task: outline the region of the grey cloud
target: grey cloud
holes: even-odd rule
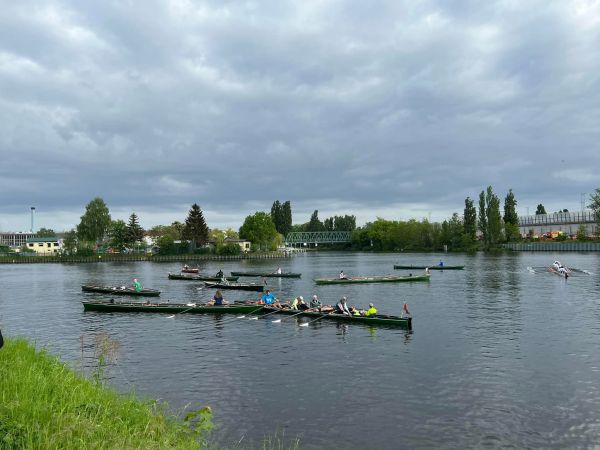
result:
[[[102,195],[113,208],[171,212],[170,204],[186,205],[196,201],[220,218],[239,216],[239,222],[258,205],[267,210],[274,199],[290,199],[299,213],[310,215],[311,203],[368,217],[365,211],[432,211],[439,216],[462,210],[465,196],[475,197],[490,183],[502,197],[512,187],[521,205],[553,204],[578,207],[580,193],[592,191],[599,182],[585,170],[598,166],[600,56],[597,50],[600,8],[563,2],[529,3],[452,1],[339,3],[283,2],[153,2],[21,2],[6,6],[0,14],[0,193],[1,212],[12,213],[33,201],[61,211],[80,211],[93,196]]]

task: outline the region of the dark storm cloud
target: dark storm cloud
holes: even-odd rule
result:
[[[192,202],[201,203],[212,226],[239,225],[245,215],[259,209],[269,209],[273,199],[292,200],[296,222],[303,222],[316,207],[324,217],[336,213],[354,213],[363,221],[382,215],[388,219],[431,216],[438,220],[462,209],[465,196],[475,197],[490,183],[502,198],[511,187],[516,193],[521,214],[541,202],[550,210],[579,207],[580,194],[600,186],[598,144],[599,140],[600,6],[591,2],[391,2],[195,2],[183,1],[133,2],[16,2],[3,6],[0,17],[0,178],[1,228],[20,226],[8,218],[36,204],[64,220],[76,220],[91,197],[102,196],[114,211],[147,213],[146,227],[154,220],[181,220]]]

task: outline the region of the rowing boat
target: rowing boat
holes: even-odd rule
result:
[[[558,271],[555,267],[551,266],[547,268],[548,271],[566,279],[569,277],[569,272],[565,272],[565,273]]]
[[[205,282],[205,286],[209,288],[225,289],[236,290],[244,290],[257,291],[262,292],[264,288],[263,285],[243,283],[231,283],[209,282]]]
[[[412,269],[419,270],[423,270],[427,268],[430,270],[463,270],[465,266],[449,266],[443,265],[445,266],[434,265],[430,266],[414,265],[393,265],[394,269],[404,269],[408,270]]]
[[[205,313],[222,314],[226,313],[241,314],[246,314],[260,311],[264,306],[255,304],[244,305],[237,304],[214,306],[216,305],[197,304],[148,303],[118,302],[102,301],[98,302],[84,301],[82,303],[85,311],[118,312],[140,312],[163,313],[168,313],[172,314],[177,313]]]
[[[150,289],[144,289],[137,291],[130,287],[101,286],[87,285],[82,285],[82,291],[87,292],[103,293],[107,294],[116,295],[143,296],[159,296],[161,291]]]
[[[302,273],[295,273],[289,272],[279,273],[249,272],[231,272],[231,276],[246,277],[268,277],[291,278],[300,278]]]
[[[172,280],[200,281],[208,281],[217,282],[221,281],[221,277],[210,276],[200,275],[185,275],[173,274],[169,273],[168,278]],[[227,281],[237,281],[239,277],[235,276],[227,277],[226,278]]]
[[[296,315],[299,317],[320,318],[345,322],[377,325],[400,326],[412,329],[412,317],[401,317],[389,315],[364,316],[350,316],[342,314],[338,314],[334,313],[326,314],[316,311],[306,311],[300,312],[296,310],[288,309],[282,309],[266,306],[262,309],[265,313],[278,311],[282,314],[291,315]]]
[[[397,282],[429,281],[431,275],[424,275],[414,276],[383,276],[361,277],[353,277],[341,279],[339,278],[318,278],[314,280],[316,284],[320,285],[335,284],[367,283]]]

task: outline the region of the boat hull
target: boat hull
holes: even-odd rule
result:
[[[221,283],[205,282],[205,286],[209,288],[223,289],[234,290],[244,290],[262,292],[264,288],[264,285],[248,284],[237,283],[225,284]]]
[[[173,314],[178,313],[201,314],[207,313],[212,314],[246,314],[259,311],[264,307],[261,305],[224,305],[220,306],[208,305],[199,305],[193,306],[182,304],[156,303],[157,304],[136,303],[108,302],[82,302],[85,311],[116,312],[133,312],[156,313],[166,313]]]
[[[275,273],[271,273],[249,272],[231,272],[231,276],[246,277],[266,277],[289,278],[300,278],[302,273],[280,273],[282,274]]]
[[[430,280],[430,275],[420,275],[418,276],[403,276],[373,277],[358,277],[342,279],[336,278],[319,278],[314,280],[316,284],[320,285],[339,284],[373,283],[396,282],[405,282],[428,281]]]
[[[168,278],[172,280],[198,281],[204,281],[217,282],[221,281],[221,277],[215,277],[198,275],[194,275],[188,276],[190,275],[168,274]],[[237,281],[239,277],[232,276],[230,277],[226,277],[226,281]]]
[[[298,317],[307,317],[313,319],[320,318],[323,320],[332,320],[340,322],[366,324],[372,325],[402,327],[409,329],[412,329],[412,318],[410,317],[404,318],[396,316],[384,315],[378,315],[373,317],[357,316],[351,316],[340,314],[326,314],[316,311],[310,311],[300,312],[296,310],[286,309],[282,309],[265,306],[262,311],[266,313],[278,311],[282,314],[289,315],[295,315]]]
[[[423,270],[427,268],[430,270],[463,270],[465,266],[440,266],[436,265],[432,266],[405,265],[394,265],[393,268],[396,269],[401,269],[412,270],[410,269],[419,270]]]
[[[148,289],[142,289],[141,291],[137,291],[132,288],[128,288],[122,289],[119,287],[106,286],[102,286],[82,285],[82,291],[87,292],[101,293],[106,294],[115,295],[138,296],[152,296],[152,297],[160,295],[160,291],[156,290]]]

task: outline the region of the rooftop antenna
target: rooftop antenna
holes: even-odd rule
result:
[[[31,209],[31,227],[30,232],[33,233],[34,231],[34,218],[35,210],[36,208],[32,206]]]

